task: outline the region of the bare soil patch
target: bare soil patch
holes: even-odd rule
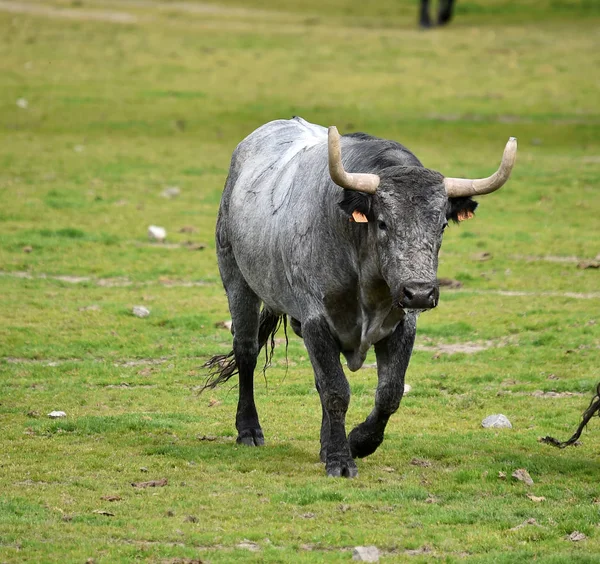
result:
[[[0,0],[0,11],[41,16],[52,18],[58,18],[88,21],[101,21],[120,24],[134,24],[138,22],[138,17],[129,13],[118,11],[105,11],[85,9],[58,8],[51,6],[20,1],[19,2],[4,0]]]

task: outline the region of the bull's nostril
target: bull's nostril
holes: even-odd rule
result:
[[[410,301],[411,300],[414,298],[414,291],[412,291],[408,288],[405,287],[404,290],[404,295],[405,299]]]

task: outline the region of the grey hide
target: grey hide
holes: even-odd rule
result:
[[[295,332],[303,337],[313,368],[322,406],[321,455],[328,475],[353,477],[358,473],[354,458],[369,455],[381,444],[387,420],[398,409],[404,387],[404,377],[413,347],[418,312],[438,305],[437,263],[444,227],[462,208],[472,212],[476,205],[470,198],[447,199],[442,175],[423,167],[417,158],[400,144],[362,134],[341,136],[342,163],[348,172],[376,173],[382,180],[374,196],[342,189],[331,181],[328,170],[327,129],[298,118],[270,122],[252,133],[238,145],[234,153],[219,212],[216,232],[218,261],[233,321],[235,367],[239,375],[239,400],[236,421],[239,444],[261,445],[265,442],[254,403],[253,376],[259,349],[266,345],[268,333],[276,328],[273,322],[287,315]],[[378,384],[372,413],[346,437],[345,418],[351,393],[339,359],[343,354],[351,371],[360,369],[371,346],[375,348],[378,370]],[[368,224],[351,221],[353,206],[367,217]]]

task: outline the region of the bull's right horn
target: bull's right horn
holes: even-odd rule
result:
[[[334,183],[343,188],[370,194],[375,194],[380,182],[380,178],[378,175],[369,173],[350,173],[346,172],[343,166],[341,158],[340,137],[338,130],[334,125],[328,128],[328,156],[330,176]]]
[[[517,150],[517,138],[511,137],[507,143],[503,154],[502,161],[499,168],[494,174],[489,177],[481,179],[444,178],[444,183],[448,198],[474,196],[491,193],[503,186],[510,176],[513,167],[515,163]]]

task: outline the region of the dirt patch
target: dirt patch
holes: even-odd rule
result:
[[[447,344],[441,343],[434,345],[415,345],[414,349],[418,351],[432,352],[442,354],[458,354],[456,353],[473,354],[492,348],[505,345],[501,344],[498,344],[491,341],[486,341],[484,342],[476,342],[454,343]]]
[[[251,18],[278,18],[284,16],[294,17],[294,14],[276,11],[235,7],[221,6],[216,3],[207,3],[197,2],[191,3],[178,1],[165,3],[154,0],[119,0],[117,5],[133,8],[138,8],[181,12],[186,14],[209,15],[218,15],[239,16]],[[115,0],[95,0],[95,4],[108,5],[115,5]]]
[[[544,255],[545,256],[523,255],[511,255],[509,258],[517,260],[524,260],[528,262],[536,262],[540,261],[558,263],[571,263],[579,265],[591,265],[594,269],[599,266],[593,266],[597,264],[600,259],[600,255],[598,255],[593,259],[574,256]]]
[[[581,293],[573,292],[566,292],[544,291],[540,292],[530,291],[506,290],[488,290],[466,289],[457,289],[453,292],[461,292],[479,295],[498,295],[510,297],[558,297],[576,299],[600,299],[600,292]]]
[[[54,18],[89,21],[101,21],[122,24],[134,24],[138,22],[138,17],[132,14],[124,12],[116,11],[83,10],[79,9],[59,8],[34,3],[0,0],[0,11],[24,14]]]
[[[577,392],[563,392],[547,391],[537,390],[530,394],[534,397],[547,398],[561,398],[579,396],[584,396],[585,394]]]
[[[129,286],[140,287],[159,285],[170,287],[197,287],[214,285],[214,283],[200,280],[198,281],[184,281],[161,278],[157,280],[153,280],[140,282],[135,282],[125,277],[103,278],[95,278],[87,276],[63,275],[51,275],[43,273],[35,274],[22,271],[8,272],[4,271],[0,271],[0,276],[10,277],[24,279],[30,279],[55,280],[71,284],[92,283],[102,287],[125,287]]]

